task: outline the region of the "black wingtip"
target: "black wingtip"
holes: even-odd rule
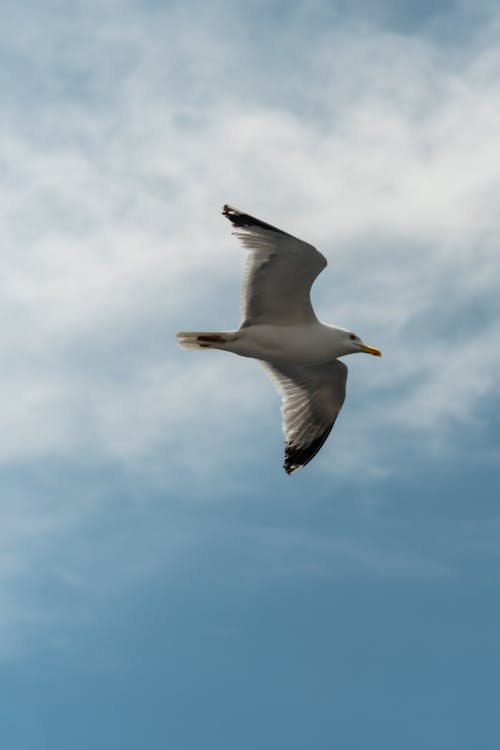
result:
[[[226,204],[223,207],[222,214],[231,221],[232,225],[237,227],[250,228],[256,226],[264,229],[282,234],[288,234],[281,230],[252,216]]]
[[[312,460],[322,447],[329,435],[333,427],[333,423],[326,428],[324,432],[307,445],[301,446],[297,446],[292,443],[288,443],[285,448],[285,458],[283,466],[285,472],[289,475],[306,465]]]

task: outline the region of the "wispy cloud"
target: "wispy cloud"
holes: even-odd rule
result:
[[[476,25],[467,52],[440,36],[438,18],[417,35],[350,19],[333,22],[321,4],[298,4],[286,18],[264,30],[250,16],[245,26],[227,6],[204,10],[194,27],[188,10],[113,6],[113,12],[82,2],[74,19],[61,13],[27,17],[16,10],[20,34],[3,33],[6,84],[0,99],[3,221],[0,272],[2,318],[0,407],[4,421],[0,442],[3,470],[43,460],[114,466],[131,477],[144,476],[156,487],[172,488],[182,475],[231,487],[245,462],[281,461],[277,398],[256,365],[211,354],[197,357],[175,350],[175,329],[236,327],[243,256],[218,211],[227,200],[317,244],[331,261],[313,293],[318,311],[324,319],[351,327],[385,352],[382,362],[350,361],[349,399],[339,421],[334,445],[318,458],[317,469],[347,477],[385,477],[407,470],[410,452],[398,451],[401,445],[418,445],[422,451],[474,455],[475,446],[450,437],[471,428],[480,437],[488,416],[476,417],[483,404],[498,401],[498,294],[499,255],[497,251],[500,141],[498,18],[490,13],[488,24]],[[3,512],[14,526],[4,568],[11,581],[40,554],[73,524],[85,523],[89,506],[78,500],[70,516],[30,488],[29,528],[22,525],[23,507],[9,502]],[[91,578],[84,566],[54,564],[68,585]],[[378,559],[375,549],[366,564],[383,569],[402,565],[399,553]],[[338,555],[361,562],[367,548],[339,544]]]

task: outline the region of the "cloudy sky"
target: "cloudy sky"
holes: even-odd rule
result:
[[[10,750],[174,748],[232,750],[364,748],[498,749],[500,739],[497,699],[500,686],[499,605],[500,269],[500,11],[494,2],[327,0],[190,1],[4,0],[0,9],[1,389],[0,607],[1,743]],[[283,472],[278,398],[257,363],[216,352],[191,353],[176,349],[175,331],[237,327],[243,252],[219,210],[227,201],[317,245],[330,261],[312,293],[320,318],[354,330],[385,353],[382,359],[351,357],[347,402],[326,447],[309,467],[289,478]]]

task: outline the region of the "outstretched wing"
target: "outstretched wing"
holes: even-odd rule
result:
[[[317,453],[323,445],[332,429],[345,398],[346,384],[348,369],[344,363],[336,359],[319,365],[299,365],[268,362],[262,362],[282,396],[282,407],[283,429],[286,442],[284,468],[289,475],[308,463]]]
[[[227,205],[223,209],[223,213],[237,229],[235,233],[249,251],[246,270],[241,293],[241,327],[259,324],[298,325],[317,321],[310,299],[310,290],[314,280],[328,263],[323,255],[312,246],[264,222]]]

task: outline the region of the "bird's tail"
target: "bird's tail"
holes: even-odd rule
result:
[[[176,335],[178,345],[184,349],[224,349],[226,344],[235,339],[235,332],[178,332]]]

